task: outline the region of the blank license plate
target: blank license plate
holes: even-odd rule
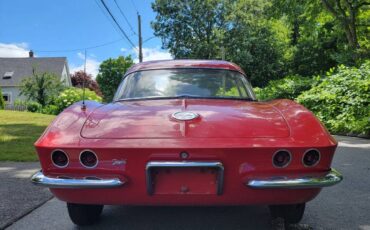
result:
[[[167,168],[157,168],[153,169],[152,174],[154,185],[154,194],[217,194],[217,169],[213,168],[194,167],[194,168]]]

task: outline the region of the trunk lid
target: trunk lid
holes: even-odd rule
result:
[[[289,127],[280,112],[270,104],[266,103],[234,100],[204,99],[163,99],[159,100],[148,100],[119,102],[106,105],[96,110],[89,116],[81,130],[81,134],[83,138],[102,139],[155,138],[235,138],[289,137],[290,133]],[[188,121],[180,121],[173,118],[172,114],[180,111],[189,111],[199,114],[198,118]]]

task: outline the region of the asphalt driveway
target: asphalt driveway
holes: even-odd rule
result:
[[[336,137],[340,142],[333,164],[334,167],[344,174],[344,181],[336,186],[324,189],[317,198],[307,204],[306,212],[300,226],[291,227],[294,229],[353,229],[370,230],[370,140],[347,137]],[[106,206],[100,222],[88,229],[159,229],[163,230],[170,229],[189,229],[193,230],[200,229],[226,229],[230,230],[237,229],[272,229],[271,221],[267,207],[261,206],[237,207],[134,207]],[[77,229],[70,221],[66,209],[65,204],[53,198],[9,227],[9,229]]]
[[[29,181],[30,175],[40,170],[40,164],[37,162],[20,163],[16,162],[0,162],[0,229],[4,228],[52,198],[51,194],[47,188],[33,186]]]

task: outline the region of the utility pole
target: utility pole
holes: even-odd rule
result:
[[[142,47],[142,43],[141,28],[141,17],[139,13],[137,14],[138,16],[138,30],[139,46],[139,62],[142,62],[143,60]]]

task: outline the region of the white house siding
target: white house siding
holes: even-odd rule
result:
[[[62,81],[64,85],[68,87],[72,87],[72,85],[70,77],[68,75],[67,67],[65,64],[62,72],[61,81],[61,83]]]
[[[20,94],[20,92],[19,87],[6,86],[2,86],[4,87],[1,87],[2,93],[4,95],[10,95],[10,102],[7,102],[7,104],[11,104],[13,105],[15,100],[26,100],[26,97],[18,95]]]
[[[34,71],[38,73],[49,72],[55,74],[66,87],[72,87],[67,60],[65,57],[40,57],[18,58],[8,58],[0,57],[0,87],[2,90],[3,95],[10,95],[10,100],[7,104],[14,104],[14,100],[26,100],[25,96],[20,96],[20,87],[22,80],[33,75]],[[11,72],[11,76],[5,76]]]
[[[17,100],[24,101],[28,99],[25,96],[21,95],[20,94],[20,87],[18,86],[0,86],[3,95],[10,95],[10,102],[6,102],[6,104],[8,104],[13,105],[16,99]],[[69,76],[68,78],[68,74],[66,66],[64,66],[61,78],[61,82],[64,83],[62,84],[68,87],[72,87],[71,80]]]

